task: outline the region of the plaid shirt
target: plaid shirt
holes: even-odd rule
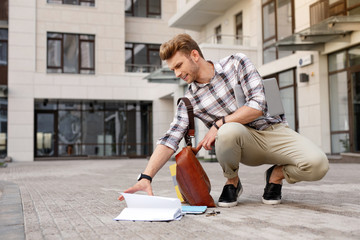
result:
[[[213,63],[215,71],[214,77],[207,84],[200,84],[195,81],[189,85],[188,89],[185,95],[190,101],[193,107],[195,117],[199,118],[210,130],[212,123],[222,117],[234,113],[238,108],[235,98],[234,91],[234,87],[239,81],[246,97],[246,106],[262,111],[264,117],[249,123],[247,125],[258,130],[263,130],[274,124],[283,122],[287,124],[284,116],[275,116],[271,117],[267,111],[267,104],[265,99],[264,90],[262,79],[255,67],[247,57],[243,54],[238,53],[222,59],[218,62]],[[175,151],[178,149],[179,143],[183,137],[188,127],[189,122],[185,104],[181,101],[177,108],[177,112],[172,123],[171,122],[170,128],[162,138],[156,144],[162,144],[169,147]]]

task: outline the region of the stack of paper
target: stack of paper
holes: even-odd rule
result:
[[[183,214],[181,210],[181,204],[179,199],[175,198],[169,198],[153,196],[133,194],[120,193],[124,196],[127,206],[114,220],[137,221],[164,221],[179,220],[182,218]]]

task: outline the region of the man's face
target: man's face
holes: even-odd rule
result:
[[[189,84],[195,81],[198,77],[199,67],[197,63],[196,62],[196,56],[194,57],[192,53],[188,56],[183,53],[179,51],[177,51],[172,57],[167,60],[166,60],[168,65],[171,70],[173,70],[176,76],[182,79]]]

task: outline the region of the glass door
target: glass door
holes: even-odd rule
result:
[[[57,156],[56,142],[57,136],[56,125],[57,127],[56,120],[56,111],[46,111],[42,112],[35,112],[35,124],[36,128],[35,143],[35,157],[52,157]]]

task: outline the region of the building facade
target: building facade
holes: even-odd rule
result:
[[[200,45],[204,52],[205,57],[214,60],[224,57],[236,51],[245,53],[257,67],[263,78],[275,77],[278,83],[289,126],[311,140],[329,155],[360,156],[360,132],[359,128],[360,110],[359,105],[360,65],[360,1],[342,0],[253,0],[245,1],[227,0],[223,1],[201,0],[178,0],[178,11],[169,21],[169,26],[198,31],[201,37]]]
[[[360,90],[360,0],[226,0],[221,1],[211,0],[55,0],[17,1],[0,0],[0,156],[9,156],[16,161],[68,158],[72,159],[142,157],[151,155],[157,140],[168,128],[174,114],[176,100],[185,92],[186,85],[172,76],[158,57],[159,45],[178,33],[187,32],[198,41],[206,59],[215,61],[235,52],[242,52],[250,58],[264,78],[275,77],[278,81],[287,119],[291,128],[310,139],[328,154],[352,154],[357,156],[360,152],[359,106]],[[200,140],[208,130],[198,121],[196,141]],[[212,153],[202,150],[199,156],[210,157]],[[161,74],[160,80],[152,78],[154,73]]]
[[[160,43],[185,30],[168,27],[168,20],[175,12],[176,1],[159,1],[77,0],[72,1],[62,0],[13,1],[1,0],[0,50],[1,100],[1,136],[0,146],[2,156],[9,156],[15,161],[29,161],[47,159],[72,158],[76,159],[85,158],[138,157],[149,156],[152,152],[154,139],[164,133],[173,114],[173,102],[170,96],[176,86],[172,84],[159,84],[149,83],[143,78],[153,70],[163,67],[158,55]]]

